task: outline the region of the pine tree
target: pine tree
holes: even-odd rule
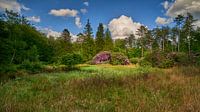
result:
[[[96,53],[97,53],[103,50],[104,48],[104,43],[105,45],[104,38],[104,28],[102,23],[100,23],[98,29],[96,36],[95,42],[96,48]]]
[[[194,22],[196,21],[190,13],[187,13],[187,15],[185,19],[185,22],[183,26],[183,35],[184,33],[183,39],[184,45],[187,45],[188,53],[190,57],[191,51],[191,46],[193,38],[192,33],[193,32],[194,32],[193,26],[194,28]]]
[[[108,28],[105,33],[105,41],[104,50],[109,51],[113,50],[113,41],[111,37],[111,34]]]
[[[132,34],[127,38],[127,43],[130,48],[134,48],[132,47],[135,46],[135,40],[136,42],[135,36],[136,35]]]
[[[84,31],[85,37],[83,43],[83,47],[82,45],[83,49],[83,51],[84,61],[88,61],[88,60],[92,59],[92,58],[95,54],[95,45],[92,35],[92,30],[91,25],[89,21],[89,18],[87,22],[87,23],[84,29],[86,30]]]
[[[66,53],[72,52],[72,46],[70,33],[68,29],[64,29],[61,35],[60,39],[60,43],[62,47],[60,48],[63,49],[64,47],[64,51],[68,52]]]
[[[146,39],[145,41],[146,35],[146,34],[148,31],[146,27],[145,26],[141,26],[137,31],[137,35],[141,38],[137,39],[139,40],[139,44],[141,48],[141,57],[144,57],[144,53],[145,43]]]
[[[178,44],[177,42],[178,46],[178,53],[180,50],[180,46],[181,32],[181,27],[183,23],[184,19],[184,16],[182,15],[178,15],[174,20],[174,21],[176,24],[176,26],[178,30]]]

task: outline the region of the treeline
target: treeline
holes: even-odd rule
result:
[[[190,13],[187,14],[187,16],[178,15],[174,20],[175,26],[171,27],[166,26],[160,27],[150,30],[144,26],[141,26],[138,30],[136,35],[132,34],[125,39],[120,39],[112,40],[111,34],[108,28],[105,30],[102,23],[100,23],[97,31],[94,37],[90,21],[88,20],[85,26],[83,33],[79,33],[76,41],[72,42],[72,38],[68,29],[64,29],[61,36],[57,38],[51,36],[47,38],[46,35],[36,30],[24,16],[22,16],[15,12],[6,10],[4,14],[1,14],[0,19],[0,62],[1,72],[6,72],[11,70],[7,68],[12,68],[14,65],[16,69],[21,68],[31,69],[34,68],[41,68],[38,66],[42,63],[43,64],[47,64],[58,63],[62,64],[63,57],[75,58],[79,57],[80,62],[87,62],[91,60],[95,55],[101,51],[105,51],[118,52],[122,53],[135,63],[136,59],[142,58],[142,57],[146,58],[147,63],[151,63],[153,66],[152,62],[159,61],[158,57],[161,56],[162,58],[166,57],[171,53],[183,54],[188,57],[187,61],[188,60],[194,57],[198,57],[200,52],[200,28],[195,26],[194,24],[196,21]],[[65,60],[65,62],[69,63],[73,65],[73,63]],[[149,54],[159,54],[155,56],[153,56]],[[76,55],[65,56],[70,54],[74,54]],[[28,65],[32,64],[26,68]]]

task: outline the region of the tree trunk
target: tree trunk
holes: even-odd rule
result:
[[[179,29],[178,40],[178,52],[180,52],[180,27],[179,25]]]
[[[14,48],[14,52],[11,59],[10,63],[11,65],[15,57],[16,51]]]

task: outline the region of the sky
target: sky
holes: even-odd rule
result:
[[[196,19],[200,19],[200,0],[0,0],[0,11],[4,11],[6,9],[13,10],[27,17],[28,20],[41,31],[45,33],[49,36],[59,36],[62,31],[66,28],[70,31],[73,36],[83,31],[83,30],[88,18],[90,21],[93,29],[94,35],[100,22],[103,23],[105,28],[109,28],[111,32],[113,39],[124,38],[131,34],[135,34],[137,29],[142,25],[146,26],[150,29],[157,27],[157,26],[168,25],[172,23],[173,19],[176,15],[181,14],[185,15],[188,11],[192,13]],[[200,22],[198,20],[196,24],[200,26]]]

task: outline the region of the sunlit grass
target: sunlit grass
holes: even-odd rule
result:
[[[111,112],[115,111],[122,112],[144,111],[149,112],[177,111],[181,112],[188,111],[200,111],[200,69],[196,67],[178,67],[164,70],[152,68],[143,68],[135,66],[128,66],[92,65],[80,65],[80,70],[57,73],[44,73],[31,76],[27,76],[8,81],[8,82],[0,85],[0,111],[6,112],[27,111],[44,111],[53,112],[68,111],[72,112],[76,111],[91,112]]]

